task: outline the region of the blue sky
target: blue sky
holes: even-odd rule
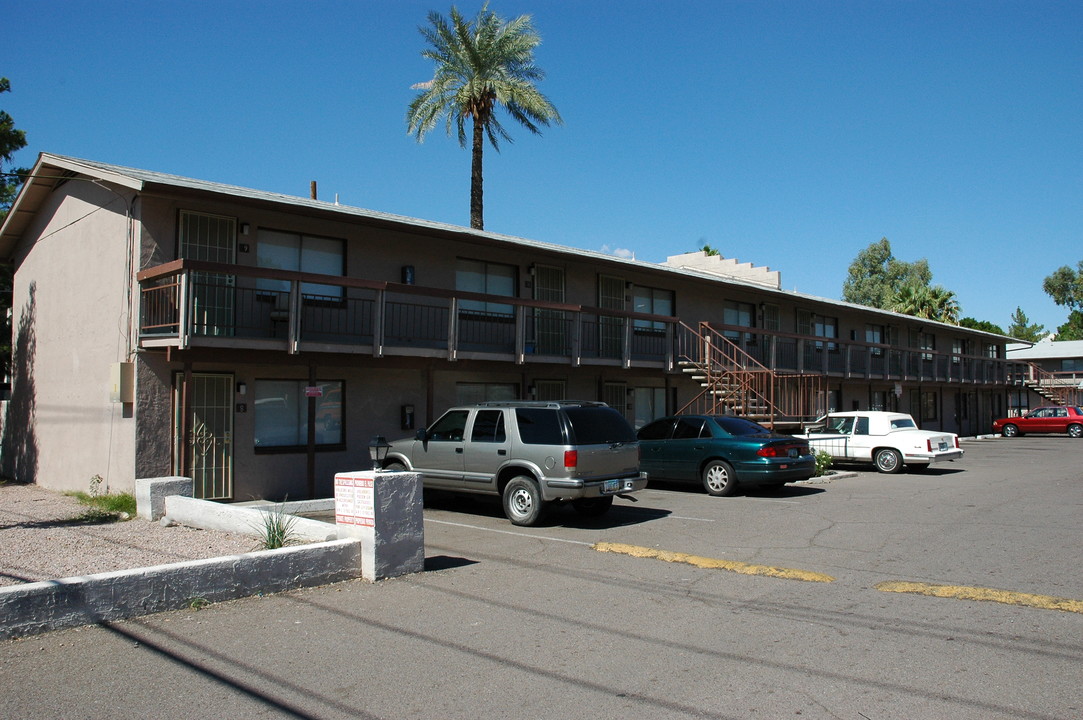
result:
[[[530,13],[543,39],[536,60],[548,75],[540,85],[566,121],[538,137],[509,124],[515,143],[485,153],[485,226],[495,232],[657,261],[710,244],[724,255],[781,271],[784,289],[839,298],[848,265],[862,248],[886,236],[900,260],[929,259],[934,281],[956,292],[964,314],[1006,326],[1016,306],[1051,330],[1068,317],[1041,289],[1042,279],[1058,267],[1083,261],[1083,2],[1019,2],[661,1],[492,0],[490,7],[505,18]],[[430,1],[60,2],[4,2],[3,75],[13,86],[0,100],[30,141],[15,161],[28,166],[44,151],[307,197],[310,180],[318,181],[321,199],[429,220],[468,225],[469,154],[439,128],[420,145],[406,133],[405,114],[415,83],[432,77],[418,29],[431,9],[447,14],[451,4]],[[473,17],[481,3],[458,2],[463,13]]]

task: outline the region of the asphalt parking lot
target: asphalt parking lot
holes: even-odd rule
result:
[[[1031,437],[966,441],[963,461],[920,472],[887,477],[864,469],[847,478],[713,499],[691,486],[651,485],[635,503],[619,500],[608,517],[586,522],[569,510],[555,513],[540,527],[518,528],[505,521],[495,500],[430,496],[426,510],[427,572],[382,583],[351,582],[33,638],[0,646],[0,678],[10,690],[0,700],[0,715],[8,717],[137,717],[162,716],[434,718],[533,717],[1073,718],[1083,716],[1083,613],[1073,609],[1083,598],[1079,564],[1083,490],[1079,440]],[[963,591],[998,591],[983,601]],[[948,598],[919,593],[945,587]]]

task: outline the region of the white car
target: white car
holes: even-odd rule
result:
[[[835,461],[872,462],[881,473],[897,473],[906,465],[919,465],[925,467],[933,463],[958,460],[964,455],[956,434],[945,432],[920,430],[909,414],[880,411],[852,411],[831,413],[806,430],[809,443],[814,451],[824,450],[831,453]]]

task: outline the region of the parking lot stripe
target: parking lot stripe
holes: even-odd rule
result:
[[[719,569],[749,575],[758,575],[813,582],[834,582],[834,577],[821,573],[796,569],[749,564],[744,562],[703,557],[683,553],[659,550],[652,548],[616,543],[599,542],[592,546],[596,551],[618,553],[643,558],[657,559],[669,562],[687,564],[707,569]]]
[[[505,530],[468,524],[437,520],[426,518],[424,522],[484,531],[552,541],[571,544],[586,545],[591,546],[592,542],[566,539],[523,532]]]
[[[878,590],[887,592],[910,593],[939,597],[991,602],[1078,613],[1083,613],[1083,601],[1051,596],[1006,591],[989,588],[932,584],[906,581],[886,581],[873,586]]]

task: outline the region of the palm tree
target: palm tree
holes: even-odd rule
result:
[[[959,304],[954,293],[939,285],[934,286],[922,285],[906,285],[901,288],[896,295],[894,301],[889,309],[894,311],[913,316],[953,324],[958,324],[960,309]]]
[[[471,228],[483,229],[483,148],[485,136],[498,152],[498,139],[513,142],[494,112],[500,105],[517,121],[533,133],[540,134],[539,126],[563,122],[555,106],[533,85],[545,75],[534,63],[533,50],[542,41],[532,26],[530,15],[522,15],[508,23],[489,10],[487,2],[473,21],[466,20],[455,7],[451,7],[450,22],[437,12],[429,12],[430,27],[418,28],[431,47],[422,52],[423,57],[433,60],[436,65],[433,80],[412,86],[423,91],[411,102],[407,114],[408,130],[420,143],[441,117],[445,117],[448,136],[456,128],[460,147],[466,147],[467,138],[465,122],[468,117],[472,122],[472,153],[470,218]]]

